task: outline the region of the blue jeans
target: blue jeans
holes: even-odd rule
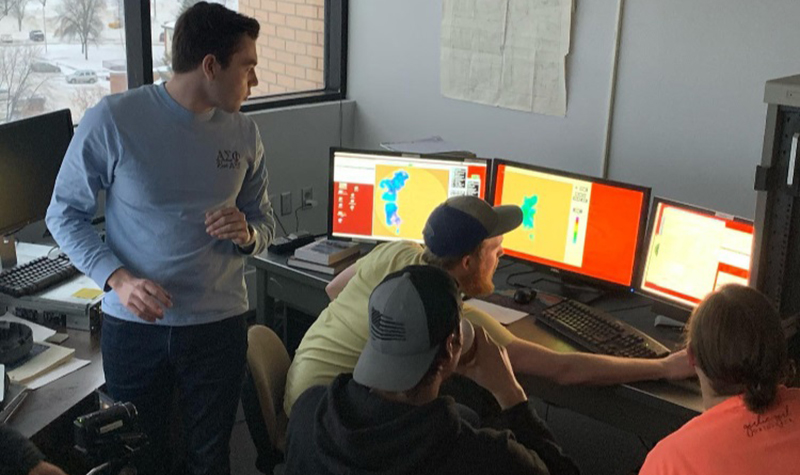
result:
[[[171,461],[170,438],[170,424],[173,419],[173,393],[177,390],[183,437],[188,452],[186,459],[188,473],[201,474],[226,475],[230,473],[229,444],[239,399],[246,359],[247,341],[245,316],[238,316],[208,324],[180,327],[170,327],[125,321],[104,314],[101,343],[107,390],[115,400],[134,403],[138,410],[140,425],[151,441],[148,448],[137,460],[139,474],[168,474]]]

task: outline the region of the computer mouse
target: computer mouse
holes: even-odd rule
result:
[[[536,291],[531,289],[524,288],[520,288],[515,291],[513,298],[514,302],[524,305],[530,303],[536,296]]]

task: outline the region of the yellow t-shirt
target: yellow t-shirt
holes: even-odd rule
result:
[[[409,241],[396,241],[381,245],[357,262],[357,271],[342,291],[319,316],[306,333],[296,352],[288,373],[284,399],[284,409],[288,415],[296,399],[308,388],[317,385],[327,385],[339,374],[352,372],[369,336],[368,301],[372,290],[389,274],[411,265],[422,265],[423,248],[419,244]],[[508,330],[487,314],[465,303],[462,316],[475,325],[482,327],[495,342],[504,347],[515,338]]]

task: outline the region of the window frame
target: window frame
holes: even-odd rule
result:
[[[325,85],[324,89],[303,91],[265,96],[247,100],[241,107],[241,112],[251,112],[298,105],[342,100],[346,98],[348,15],[348,0],[325,0],[324,5],[325,12],[324,25],[325,40],[324,45],[324,73]],[[127,74],[129,90],[154,81],[151,33],[150,1],[132,0],[124,0]]]

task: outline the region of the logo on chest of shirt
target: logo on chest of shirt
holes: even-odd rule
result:
[[[227,169],[238,170],[241,165],[241,156],[239,152],[234,150],[219,150],[216,159],[217,169]]]

